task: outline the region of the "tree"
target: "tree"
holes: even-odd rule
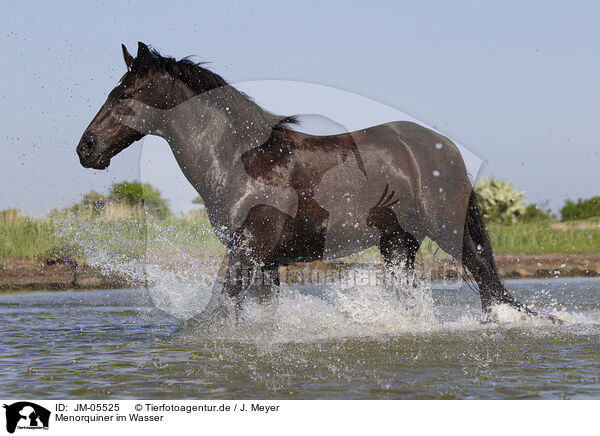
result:
[[[126,204],[132,207],[143,207],[150,212],[163,219],[171,215],[171,212],[168,206],[168,200],[164,199],[160,191],[148,183],[142,183],[135,181],[129,182],[125,181],[120,183],[113,183],[108,196],[109,200],[117,203]]]
[[[562,221],[591,218],[594,217],[600,217],[600,196],[595,196],[586,200],[578,199],[576,203],[568,199],[566,200],[565,205],[560,211]]]
[[[90,213],[95,216],[97,216],[101,214],[109,200],[106,195],[95,191],[91,191],[82,195],[82,200],[67,208],[66,211],[77,214],[84,213]],[[51,215],[57,216],[62,212],[58,209],[51,212]]]
[[[545,202],[540,205],[534,204],[530,204],[526,207],[525,211],[521,217],[520,216],[520,221],[525,222],[540,222],[552,220],[555,220],[556,218],[552,213],[551,209],[547,206],[548,202]]]
[[[85,206],[91,207],[94,215],[99,215],[103,210],[105,206],[108,202],[108,198],[105,194],[99,193],[95,191],[90,191],[89,193],[83,194],[83,199],[81,203]]]
[[[479,197],[480,202],[484,215],[489,222],[495,222],[509,224],[518,220],[526,211],[527,202],[524,197],[524,193],[515,190],[511,182],[506,181],[496,178],[487,179],[486,177],[482,177],[479,182],[474,184],[474,188]]]

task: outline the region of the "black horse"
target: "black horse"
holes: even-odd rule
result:
[[[111,158],[148,133],[167,139],[184,174],[204,200],[213,229],[230,254],[223,292],[239,301],[252,285],[242,278],[248,271],[264,278],[258,286],[260,295],[267,298],[279,283],[278,267],[292,262],[305,262],[342,257],[377,244],[388,266],[404,261],[412,268],[417,249],[426,236],[470,270],[478,285],[484,312],[488,312],[494,299],[525,312],[534,313],[512,297],[499,278],[486,228],[460,152],[452,141],[436,132],[411,122],[393,122],[350,133],[328,136],[313,136],[290,129],[297,119],[274,115],[264,110],[218,75],[187,59],[177,60],[163,56],[139,42],[137,57],[133,58],[123,45],[123,53],[128,70],[84,133],[77,149],[81,165],[97,169],[107,168]]]

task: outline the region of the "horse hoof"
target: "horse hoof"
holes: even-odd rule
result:
[[[553,325],[564,325],[565,321],[558,318],[552,315],[545,315],[544,317],[552,322]]]
[[[484,308],[481,319],[478,321],[483,325],[492,324],[498,321],[497,317],[492,314],[491,310],[485,310]]]

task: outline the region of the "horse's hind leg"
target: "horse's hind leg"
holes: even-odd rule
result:
[[[467,232],[464,236],[463,247],[463,255],[462,262],[471,273],[478,285],[481,301],[482,309],[485,314],[489,314],[492,304],[492,282],[496,281],[497,274],[495,271],[495,267],[488,262],[481,249],[477,250],[477,246],[469,234]]]
[[[406,232],[400,231],[393,234],[394,235],[384,236],[383,235],[380,241],[380,252],[382,255],[387,266],[394,267],[398,266],[403,262],[408,270],[413,270],[417,251],[420,247],[421,241],[417,240],[414,236]]]
[[[478,240],[477,236],[473,237],[467,227],[463,239],[463,264],[469,269],[478,285],[480,293],[482,308],[485,313],[489,313],[492,305],[492,300],[495,299],[500,302],[508,304],[519,310],[535,315],[536,313],[515,299],[506,289],[501,281],[494,261],[490,243],[487,238]]]
[[[399,229],[389,235],[382,236],[380,240],[380,251],[387,267],[394,274],[394,269],[404,264],[407,275],[408,282],[415,284],[415,260],[417,252],[422,242],[412,235]]]

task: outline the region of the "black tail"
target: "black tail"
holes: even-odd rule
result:
[[[476,193],[472,188],[469,199],[468,210],[463,241],[463,263],[469,270],[478,284],[484,311],[489,311],[493,299],[503,303],[507,303],[521,311],[536,315],[536,313],[518,301],[507,291],[499,277],[498,271],[495,264],[493,252]]]
[[[490,257],[489,260],[491,270],[490,272],[496,275],[498,275],[497,269],[493,257],[493,253],[486,226],[484,222],[478,197],[474,189],[471,189],[468,206],[468,211],[465,232],[465,236],[470,236],[477,245],[482,248],[477,251],[481,251]]]

